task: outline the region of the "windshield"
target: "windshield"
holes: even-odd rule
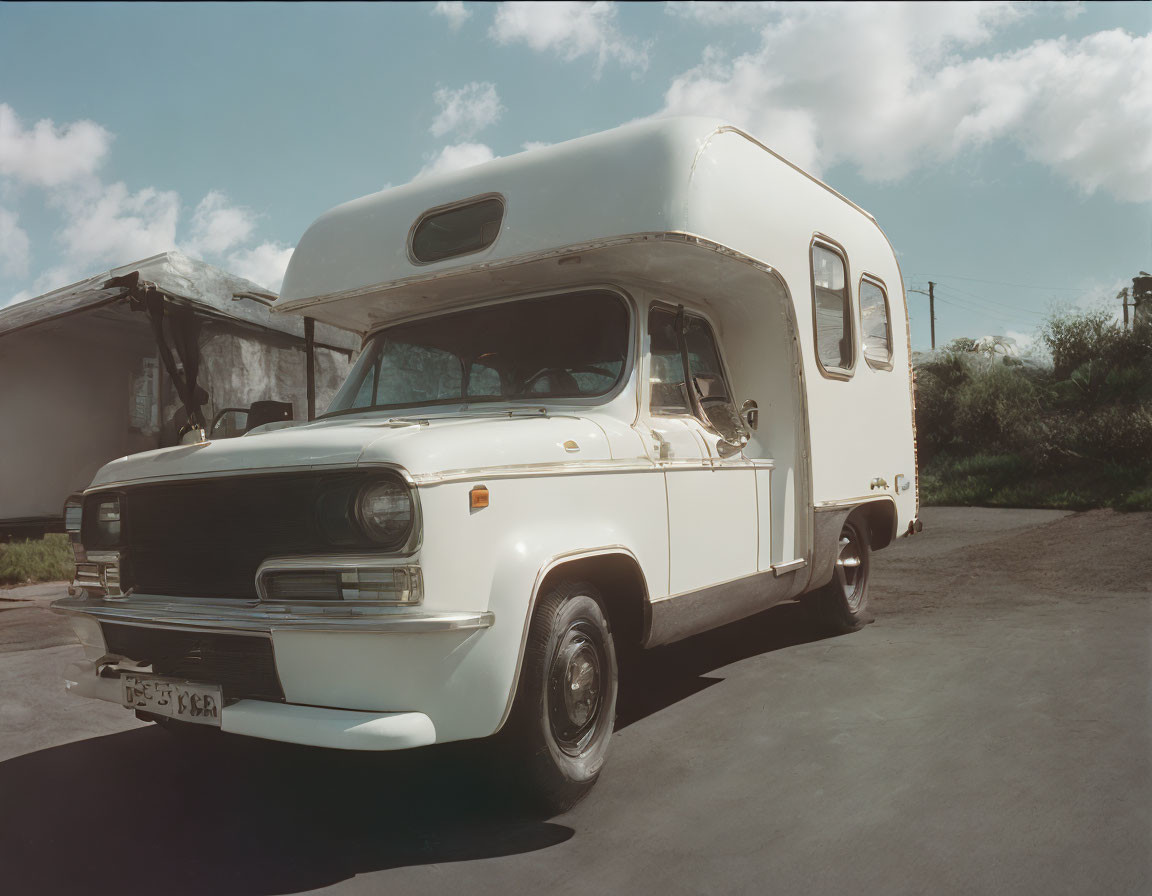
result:
[[[615,294],[598,291],[506,302],[395,326],[372,337],[329,408],[327,414],[441,404],[597,397],[613,391],[623,375],[628,345],[628,311],[622,299]]]

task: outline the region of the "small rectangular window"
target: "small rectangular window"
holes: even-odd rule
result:
[[[889,367],[892,355],[889,313],[886,294],[882,284],[869,278],[861,278],[859,290],[859,298],[861,309],[862,333],[865,359],[872,367]]]
[[[499,234],[504,210],[503,201],[495,196],[437,211],[426,212],[413,230],[410,249],[413,260],[420,263],[430,263],[453,257],[479,252],[493,244]]]
[[[650,373],[651,394],[650,405],[652,413],[663,415],[690,414],[683,372],[683,359],[675,330],[676,316],[674,312],[659,308],[653,308],[650,313],[649,324],[651,368]]]
[[[854,356],[851,304],[845,260],[841,254],[829,246],[813,243],[811,251],[812,277],[817,358],[823,370],[846,375],[853,368]]]

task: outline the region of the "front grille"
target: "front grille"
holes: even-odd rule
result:
[[[215,598],[256,599],[255,573],[267,557],[367,549],[371,545],[346,521],[346,509],[359,488],[373,473],[284,474],[165,483],[127,488],[120,493],[125,558],[122,588],[132,587],[136,593]]]
[[[256,699],[283,702],[285,698],[276,671],[272,645],[268,637],[142,628],[122,624],[101,623],[108,653],[132,660],[141,665],[151,665],[155,674],[196,682],[222,685],[225,700]]]

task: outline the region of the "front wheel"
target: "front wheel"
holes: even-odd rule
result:
[[[835,570],[830,582],[813,593],[808,600],[818,622],[837,631],[848,632],[859,629],[873,618],[868,611],[868,597],[871,559],[870,534],[866,524],[857,519],[850,519],[845,522],[838,540]]]
[[[562,812],[572,807],[591,790],[603,766],[614,725],[618,687],[618,670],[614,643],[598,589],[586,582],[562,582],[539,599],[532,619],[517,694],[505,734],[519,771],[530,788],[532,799],[548,812]]]

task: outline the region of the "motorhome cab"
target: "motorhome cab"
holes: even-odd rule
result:
[[[892,248],[872,216],[736,128],[691,117],[636,124],[378,193],[337,207],[317,220],[301,238],[284,281],[279,310],[359,332],[364,348],[327,412],[312,421],[273,424],[241,437],[137,454],[106,465],[85,493],[78,537],[100,584],[54,605],[69,616],[88,656],[67,681],[74,692],[123,704],[177,731],[202,724],[261,738],[347,749],[386,750],[498,735],[551,806],[562,809],[586,793],[602,767],[614,723],[619,649],[663,645],[801,597],[841,630],[866,618],[871,554],[918,526],[911,376],[904,289]]]

